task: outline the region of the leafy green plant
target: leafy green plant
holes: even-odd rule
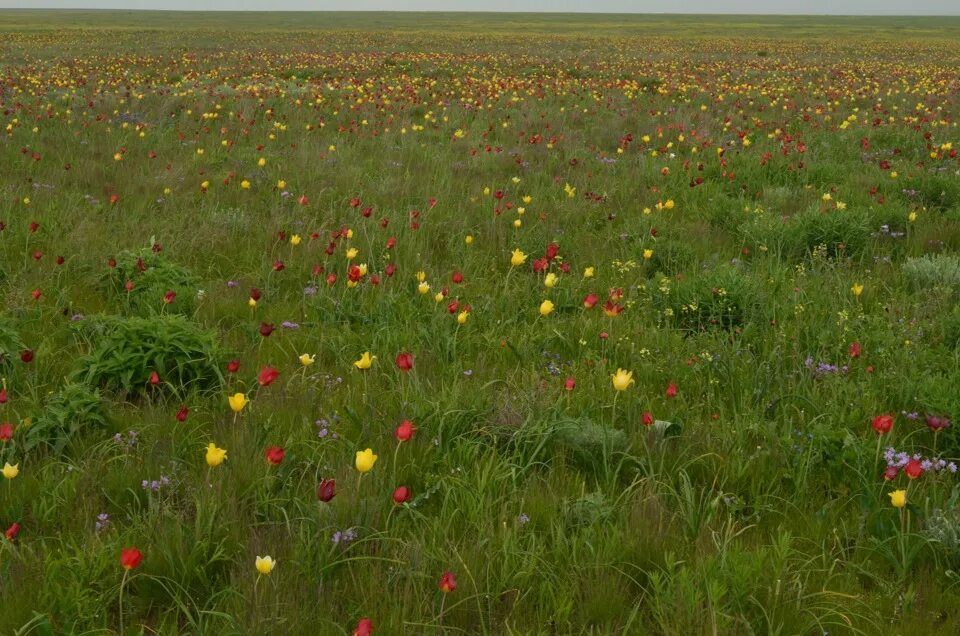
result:
[[[6,316],[0,315],[0,365],[6,364],[15,357],[18,352],[24,348],[24,344],[20,337],[19,333],[15,327],[13,320]]]
[[[833,210],[823,211],[817,206],[806,209],[794,215],[785,217],[768,213],[756,217],[740,225],[738,231],[742,239],[749,244],[760,246],[792,259],[802,258],[816,251],[822,251],[830,258],[859,255],[866,246],[870,236],[871,226],[870,218],[865,212],[856,210]]]
[[[743,327],[747,322],[761,318],[764,314],[763,295],[754,279],[742,276],[734,266],[724,265],[703,276],[688,277],[674,283],[663,284],[654,291],[654,304],[681,329],[688,331],[700,331],[717,328],[728,329]]]
[[[101,279],[101,284],[110,296],[133,314],[146,315],[159,312],[162,307],[167,312],[191,314],[196,306],[196,295],[199,278],[187,268],[148,248],[135,251],[124,251],[116,259],[116,266],[108,269]],[[169,291],[177,294],[172,303],[166,304],[163,299]]]
[[[111,390],[136,393],[147,391],[152,373],[156,372],[161,380],[160,386],[179,392],[191,388],[202,390],[217,389],[223,382],[220,348],[213,332],[202,328],[180,315],[158,315],[147,317],[123,318],[102,316],[85,320],[82,328],[87,336],[96,341],[94,351],[79,360],[71,377],[73,381]]]
[[[107,423],[99,390],[83,384],[69,383],[62,388],[47,404],[45,409],[27,429],[26,435],[25,448],[30,449],[40,445],[48,445],[55,454],[59,454],[75,435],[94,429],[105,427]]]

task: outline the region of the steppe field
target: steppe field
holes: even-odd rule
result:
[[[65,12],[0,10],[0,625],[2,635],[783,635],[960,634],[960,377],[960,18],[829,18],[491,14]]]

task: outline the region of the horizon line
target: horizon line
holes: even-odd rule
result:
[[[254,13],[275,14],[292,13],[337,14],[360,13],[399,14],[483,14],[496,15],[500,14],[557,15],[661,16],[690,17],[756,17],[861,18],[959,18],[960,13],[947,14],[927,13],[914,14],[898,13],[855,14],[809,13],[764,13],[658,12],[647,11],[639,12],[569,11],[513,11],[509,10],[491,11],[465,9],[437,11],[426,10],[378,9],[354,9],[350,10],[330,9],[284,9],[280,10],[248,9],[220,9],[214,8],[198,9],[182,8],[178,9],[148,8],[52,7],[34,6],[26,8],[22,7],[0,7],[0,13],[10,11],[26,12],[45,11],[70,12],[145,13],[149,12],[166,13]]]

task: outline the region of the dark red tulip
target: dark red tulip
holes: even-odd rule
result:
[[[395,428],[395,436],[398,442],[405,442],[410,440],[414,435],[416,431],[416,428],[410,420],[405,420]]]
[[[133,281],[128,279],[125,283],[124,287],[127,292],[131,292],[134,288],[134,284]]]
[[[452,275],[452,282],[455,284],[460,284],[463,282],[464,278],[462,274],[458,271],[455,271]]]
[[[4,404],[8,402],[8,393],[6,389],[4,388],[0,388],[0,404]]]
[[[395,274],[396,268],[395,264],[391,263],[386,266],[384,273],[387,277],[391,277]]]
[[[56,263],[59,267],[59,265],[63,265],[65,261],[65,257],[61,255],[58,255],[55,260]]]
[[[937,432],[950,427],[951,422],[948,418],[939,416],[925,415],[925,422],[932,432]]]
[[[261,293],[259,289],[255,288],[251,288],[250,291],[249,296],[252,300],[257,301],[259,301],[261,297]]]
[[[273,270],[277,272],[282,271],[285,269],[285,265],[283,261],[282,260],[278,260],[274,262],[273,266]]]
[[[895,479],[899,473],[899,469],[895,466],[888,466],[884,471],[883,478],[888,481]]]
[[[164,295],[163,302],[168,305],[173,303],[175,300],[177,295],[175,291],[169,290]]]
[[[259,328],[259,332],[262,337],[268,337],[271,335],[275,328],[273,324],[262,322]]]
[[[872,428],[879,434],[889,433],[894,422],[894,416],[887,414],[875,416],[872,421]]]
[[[178,411],[175,416],[177,421],[182,423],[187,419],[189,412],[189,408],[186,406],[182,406]]]
[[[390,250],[394,248],[398,240],[394,237],[389,237],[386,243],[386,249]]]
[[[852,358],[859,358],[861,354],[861,346],[859,342],[855,341],[849,345],[849,356]]]
[[[412,354],[406,352],[402,352],[397,355],[395,363],[398,369],[402,371],[410,371],[413,367],[413,358]]]
[[[336,484],[335,479],[322,479],[318,487],[317,496],[320,501],[326,503],[330,502],[336,496]]]
[[[266,367],[262,368],[258,376],[258,383],[262,386],[268,386],[276,380],[279,375],[279,371],[274,368],[268,366]]]
[[[21,361],[25,363],[29,363],[33,361],[34,357],[34,353],[31,349],[26,349],[21,352],[20,357]]]
[[[0,442],[4,442],[8,441],[12,438],[14,429],[12,423],[0,423]]]
[[[676,396],[678,391],[676,384],[671,382],[668,386],[665,392],[665,396],[668,398],[672,398]]]
[[[150,375],[148,380],[150,385],[157,386],[160,382],[160,378],[157,372],[153,371]]]
[[[11,541],[14,541],[19,533],[20,529],[20,523],[15,522],[10,525],[4,533],[6,538]]]
[[[651,426],[655,420],[651,412],[645,411],[642,415],[642,422],[644,426]]]
[[[410,499],[411,495],[410,490],[405,486],[401,486],[396,488],[392,496],[394,502],[399,505],[405,503]]]
[[[229,361],[227,365],[227,369],[228,373],[233,374],[237,373],[240,367],[240,361],[235,359],[230,361]]]
[[[270,464],[278,467],[282,462],[285,456],[285,450],[280,447],[273,446],[266,449],[265,454],[266,461]]]
[[[373,636],[373,624],[371,619],[367,618],[361,618],[351,636]]]
[[[449,571],[445,571],[442,576],[439,583],[439,588],[442,592],[447,593],[453,592],[457,586],[455,575]]]
[[[547,259],[551,261],[555,259],[559,252],[559,246],[555,243],[551,243],[547,246],[545,255]]]
[[[28,229],[29,233],[34,233],[38,230],[40,226],[38,222],[34,221],[29,224]]]
[[[132,547],[130,548],[123,548],[121,551],[121,564],[125,569],[130,570],[134,569],[139,566],[143,559],[143,555],[137,548]]]

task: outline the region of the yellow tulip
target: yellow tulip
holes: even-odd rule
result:
[[[523,253],[520,249],[514,249],[512,253],[511,260],[511,266],[516,267],[522,265],[527,259],[527,255]]]
[[[591,266],[592,267],[586,267],[583,273],[583,278],[593,278],[595,274],[595,268]]]
[[[545,276],[544,283],[547,288],[553,288],[556,284],[558,282],[558,278],[556,274],[551,272]]]
[[[425,272],[421,270],[416,273],[416,277],[417,281],[423,283],[426,279],[426,274]]]
[[[248,299],[248,306],[254,309],[257,305],[257,300],[256,300],[252,297]]]
[[[213,467],[219,466],[221,464],[227,459],[227,449],[219,448],[212,442],[207,447],[205,458],[208,466]]]
[[[644,249],[643,252],[643,257],[645,260],[649,260],[652,258],[653,254],[653,250],[651,249]]]
[[[255,566],[258,572],[262,575],[269,575],[273,570],[277,562],[269,555],[264,557],[257,556],[255,562]]]
[[[294,234],[293,236],[292,234],[290,241],[291,245],[296,246],[300,244],[302,239],[301,239],[300,235],[296,234]]]
[[[266,164],[266,159],[264,158],[260,158],[258,161],[258,166],[260,167],[264,167]]]
[[[426,282],[420,282],[418,285],[418,292],[422,295],[429,293],[430,289],[430,285]]]
[[[892,505],[897,508],[904,508],[907,502],[906,491],[907,490],[899,489],[888,493],[891,500]]]
[[[19,473],[19,464],[10,465],[10,464],[6,462],[2,470],[2,474],[7,480],[15,478]]]
[[[243,189],[249,189],[251,184],[248,180],[242,180],[239,186]]]
[[[376,358],[376,356],[372,356],[368,350],[362,354],[359,360],[355,361],[354,364],[355,367],[361,370],[366,370],[371,367],[373,362]]]
[[[549,300],[544,300],[541,304],[539,308],[539,312],[541,316],[548,316],[554,309],[554,304]]]
[[[864,285],[859,283],[855,283],[850,289],[854,296],[859,298],[864,290]]]
[[[632,377],[632,372],[618,368],[615,374],[612,375],[612,383],[616,391],[623,391],[625,390],[636,381]]]
[[[458,314],[457,319],[458,325],[462,325],[466,323],[469,316],[469,312],[465,311],[463,311]]]
[[[353,260],[358,255],[359,251],[357,248],[350,247],[346,252],[346,258],[349,260]]]
[[[233,395],[228,397],[229,407],[236,413],[242,411],[249,401],[244,393],[237,392]]]
[[[372,449],[368,448],[363,451],[357,451],[356,453],[355,464],[356,468],[360,473],[364,473],[368,472],[372,469],[378,458],[378,456],[373,453]]]
[[[312,365],[315,361],[315,355],[310,355],[305,353],[299,356],[299,360],[302,366],[306,367]]]
[[[467,235],[465,238],[465,242],[468,246],[469,245],[473,243],[473,236],[471,235]]]

